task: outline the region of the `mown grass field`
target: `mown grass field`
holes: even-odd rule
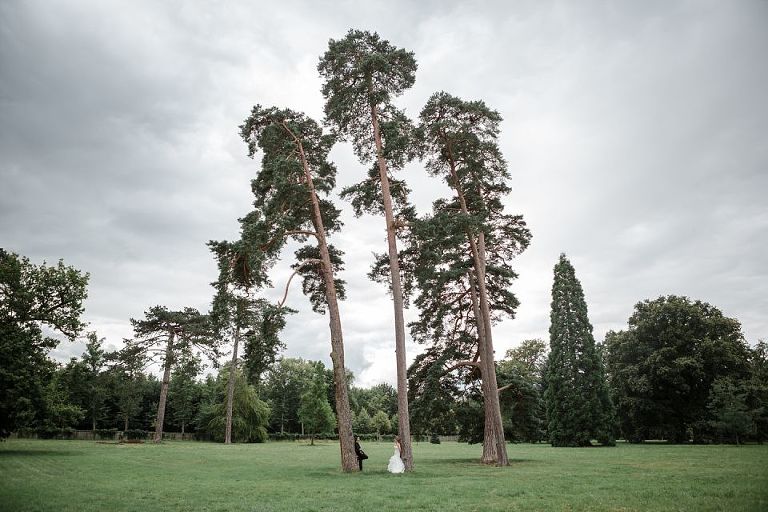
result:
[[[538,511],[768,511],[768,446],[682,446],[621,444],[615,448],[568,449],[537,445],[509,445],[510,468],[485,467],[477,463],[481,447],[454,443],[414,445],[416,471],[403,475],[389,475],[385,468],[392,449],[389,443],[363,443],[369,457],[363,474],[342,474],[338,469],[338,447],[327,442],[313,447],[297,443],[271,443],[260,445],[229,445],[188,442],[129,445],[106,444],[84,441],[11,440],[0,444],[0,510],[5,511],[387,511]]]

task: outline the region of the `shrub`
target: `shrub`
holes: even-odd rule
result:
[[[429,441],[432,444],[440,444],[441,442],[439,437],[436,433],[432,433]]]
[[[145,440],[148,436],[148,432],[144,430],[138,429],[130,429],[123,432],[124,439],[129,440]]]
[[[75,431],[73,428],[61,428],[46,426],[42,427],[39,427],[36,431],[38,438],[43,439],[72,439],[74,435]]]
[[[115,439],[117,433],[117,429],[112,428],[110,429],[96,429],[94,432],[94,436],[98,439],[111,440]]]

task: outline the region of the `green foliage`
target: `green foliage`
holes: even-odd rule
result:
[[[118,426],[124,430],[128,430],[130,424],[139,414],[142,408],[142,402],[146,379],[143,370],[146,363],[146,358],[142,347],[129,345],[117,352],[109,355],[108,360],[112,365],[106,377],[114,402],[116,419],[122,423]]]
[[[144,430],[138,429],[128,429],[123,431],[123,435],[124,439],[131,440],[144,440],[148,438],[149,432]]]
[[[397,48],[374,32],[350,30],[343,39],[329,41],[328,49],[318,63],[318,71],[324,80],[322,91],[325,101],[325,118],[346,140],[350,140],[357,155],[363,161],[372,161],[376,154],[371,119],[372,109],[377,109],[383,121],[395,121],[393,129],[397,130],[399,112],[392,108],[390,101],[414,85],[417,66],[413,53]],[[393,142],[397,137],[389,137]],[[392,153],[397,150],[392,146]]]
[[[301,396],[298,416],[304,427],[304,431],[310,435],[311,443],[314,444],[314,436],[319,433],[333,431],[336,424],[336,419],[327,398],[327,384],[321,371],[322,367],[318,367],[314,376],[309,384],[308,389]]]
[[[543,398],[541,377],[537,378],[521,369],[521,365],[517,359],[507,359],[499,362],[497,372],[499,380],[506,383],[505,388],[500,395],[500,402],[506,439],[516,442],[538,442],[546,439],[546,406]]]
[[[397,392],[395,388],[389,384],[385,383],[381,383],[368,388],[359,388],[355,387],[350,390],[350,401],[354,403],[353,410],[358,411],[363,407],[370,411],[381,411],[389,416],[396,415],[397,411]]]
[[[298,410],[300,406],[301,396],[309,385],[314,375],[315,369],[314,363],[297,358],[282,358],[269,369],[261,394],[262,398],[267,401],[272,412],[269,424],[270,431],[297,433],[301,431],[301,425],[298,415]]]
[[[169,386],[168,396],[169,404],[169,415],[170,423],[179,427],[183,434],[186,430],[187,426],[191,423],[197,414],[200,404],[201,396],[201,389],[195,380],[203,368],[200,358],[194,354],[185,351],[176,361],[175,367]]]
[[[145,319],[130,319],[136,337],[126,342],[128,346],[136,347],[142,352],[151,357],[159,353],[163,364],[173,365],[175,355],[185,350],[196,350],[202,352],[212,360],[216,360],[220,354],[218,350],[221,341],[215,336],[215,330],[210,317],[202,314],[196,309],[189,307],[175,311],[168,310],[165,306],[157,306],[149,307],[145,314]],[[172,334],[174,338],[170,353],[159,347],[165,347],[167,339]]]
[[[738,383],[749,376],[749,353],[737,320],[726,317],[713,305],[679,296],[668,296],[638,303],[628,322],[630,327],[625,331],[609,332],[606,336],[607,362],[614,402],[617,406],[622,435],[628,440],[667,439],[676,442],[687,442],[693,434],[694,440],[701,440],[707,433],[706,408],[714,382],[720,378],[729,378]]]
[[[356,415],[355,413],[352,422],[353,429],[356,433],[363,434],[368,433],[372,433],[374,430],[372,423],[372,419],[366,408],[362,408]]]
[[[425,431],[444,430],[436,424],[436,418],[454,414],[463,439],[477,441],[483,429],[482,399],[470,383],[479,381],[481,374],[476,368],[469,371],[460,365],[476,363],[480,356],[480,335],[473,301],[487,300],[493,323],[503,316],[513,317],[519,302],[511,291],[511,283],[517,276],[511,266],[512,260],[528,246],[531,236],[521,216],[505,214],[502,200],[509,191],[507,167],[498,145],[500,115],[480,102],[468,102],[444,93],[439,93],[432,96],[421,112],[418,130],[422,155],[426,160],[429,174],[443,177],[453,192],[452,197],[435,201],[431,215],[412,221],[407,239],[408,247],[400,254],[406,274],[406,289],[417,288],[419,293],[414,302],[419,310],[419,319],[410,325],[413,339],[430,346],[427,352],[416,360],[409,371],[410,385],[413,391],[414,424]],[[385,277],[380,264],[374,272],[380,278]],[[484,296],[475,281],[483,278]],[[480,413],[479,420],[471,415]]]
[[[247,383],[242,371],[238,369],[235,373],[235,383],[233,401],[232,438],[234,442],[264,442],[267,438],[266,428],[270,414],[270,410],[267,404],[260,400],[254,387]],[[229,378],[229,366],[225,365],[219,372],[216,382],[215,394],[212,401],[202,406],[200,416],[200,427],[216,441],[223,442],[226,424],[226,391]]]
[[[387,415],[384,411],[379,410],[372,416],[371,421],[371,426],[377,434],[387,433],[392,430],[392,426],[389,419]]]
[[[253,212],[241,220],[243,244],[256,249],[262,260],[261,269],[269,267],[276,260],[290,235],[303,242],[315,232],[318,244],[300,248],[296,253],[296,263],[293,267],[303,276],[303,291],[310,299],[314,310],[321,313],[325,311],[327,301],[321,254],[322,247],[326,245],[325,236],[341,228],[340,212],[330,201],[319,196],[330,194],[335,185],[336,168],[328,159],[328,154],[335,141],[334,136],[324,133],[315,121],[301,113],[287,109],[267,108],[256,104],[240,129],[242,138],[248,146],[249,156],[253,157],[259,147],[263,153],[261,170],[251,184],[255,199]],[[333,275],[343,269],[342,252],[328,245]],[[337,299],[344,298],[344,281],[334,278]],[[316,215],[315,206],[319,211],[319,219]]]
[[[116,428],[107,429],[101,428],[103,429],[97,429],[93,431],[95,438],[105,440],[111,440],[115,439],[118,431]]]
[[[414,433],[419,434],[434,432],[442,434],[454,434],[457,428],[455,415],[459,398],[463,393],[465,388],[464,384],[467,374],[466,370],[458,370],[462,378],[458,379],[450,379],[444,378],[444,366],[451,358],[451,351],[441,351],[439,347],[429,347],[424,353],[417,355],[412,365],[408,368],[409,390],[409,401],[411,412],[411,422]]]
[[[45,406],[43,411],[42,424],[43,427],[56,428],[61,429],[70,428],[78,423],[85,415],[87,412],[78,406],[71,403],[69,397],[67,390],[62,385],[60,378],[60,374],[54,374],[54,378],[44,387],[44,400]]]
[[[286,316],[296,311],[286,307],[278,307],[263,301],[259,310],[260,315],[248,330],[242,334],[244,342],[244,353],[243,357],[246,374],[250,383],[258,387],[261,383],[263,374],[275,363],[277,357],[284,345],[279,336],[286,324]]]
[[[752,431],[752,418],[748,411],[747,400],[747,392],[744,386],[740,386],[728,378],[719,378],[713,382],[709,397],[707,408],[712,418],[709,422],[710,426],[721,441],[726,440],[737,444]]]
[[[320,261],[320,249],[315,245],[308,245],[302,247],[295,252],[297,262],[290,266],[302,276],[302,291],[310,300],[314,312],[321,314],[326,314],[326,287],[322,272],[322,267],[316,263],[311,263]],[[344,270],[342,257],[344,253],[329,243],[328,250],[334,276]],[[334,284],[337,299],[342,300],[346,299],[345,282],[335,277]]]
[[[552,294],[550,337],[550,350],[547,367],[545,399],[547,408],[549,438],[553,446],[589,446],[593,438],[604,444],[613,444],[613,407],[609,397],[601,355],[595,343],[582,287],[569,260],[562,253],[555,267]]]
[[[749,381],[747,385],[747,403],[753,423],[753,431],[750,436],[761,443],[768,438],[768,343],[761,339],[751,351],[750,360],[750,374]]]
[[[52,374],[54,366],[47,357],[48,352],[60,343],[54,338],[43,334],[43,327],[61,333],[73,341],[84,327],[80,317],[83,312],[83,302],[87,295],[86,288],[89,276],[60,262],[54,266],[32,264],[26,257],[0,249],[0,438],[7,436],[10,432],[20,427],[33,425],[40,421],[38,412],[45,407],[44,389]]]

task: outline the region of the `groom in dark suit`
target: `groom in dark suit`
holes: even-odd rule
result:
[[[354,437],[354,446],[359,465],[359,470],[362,471],[363,469],[363,460],[368,458],[367,454],[361,449],[359,442],[359,438],[356,434]]]

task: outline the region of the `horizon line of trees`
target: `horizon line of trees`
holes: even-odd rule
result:
[[[712,305],[673,295],[639,302],[624,331],[610,331],[600,345],[593,340],[583,292],[572,265],[563,254],[555,268],[550,341],[525,340],[497,362],[496,374],[503,385],[499,396],[505,437],[512,442],[550,442],[555,446],[588,446],[594,441],[611,445],[616,438],[636,442],[659,438],[671,442],[762,442],[768,435],[768,343],[761,339],[753,348],[745,342],[738,321],[728,318]],[[67,292],[85,293],[83,275],[61,263],[54,267],[32,265],[24,258],[2,251],[0,269],[3,289],[2,314],[2,429],[37,433],[44,437],[76,429],[156,430],[163,381],[146,370],[151,354],[132,343],[115,352],[104,352],[104,340],[89,331],[83,356],[58,365],[46,356],[56,341],[41,337],[48,345],[28,343],[43,332],[35,329],[41,314],[21,308],[32,303],[22,293],[12,297],[14,266],[29,290],[48,290],[45,296],[59,299],[36,305],[39,311],[64,307]],[[259,351],[248,343],[234,373],[231,436],[235,442],[262,442],[270,435],[276,438],[335,436],[334,375],[322,362],[276,356],[266,365]],[[455,368],[456,374],[424,374],[417,360],[409,368],[413,435],[457,435],[462,442],[481,443],[484,439],[483,394],[476,379],[464,367]],[[218,374],[200,378],[205,365],[191,345],[182,345],[174,357],[166,395],[165,428],[179,432],[193,432],[203,439],[225,441],[227,397],[231,375],[231,362],[219,368]],[[397,434],[397,389],[387,383],[365,388],[350,386],[350,417],[353,430],[358,434],[387,435]],[[77,325],[61,316],[49,318],[61,326]],[[39,361],[38,365],[20,365],[20,359]],[[355,376],[347,369],[346,380],[352,384]],[[13,328],[27,327],[14,337]]]

